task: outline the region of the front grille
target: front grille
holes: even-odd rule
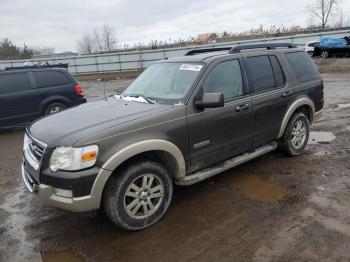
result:
[[[37,169],[41,162],[46,148],[46,144],[33,137],[28,133],[30,132],[26,132],[24,142],[24,148],[23,148],[25,156],[29,156],[26,158],[35,169]]]
[[[30,175],[26,168],[26,167],[23,163],[22,166],[22,177],[25,184],[28,190],[33,193],[37,191],[38,185],[38,183],[34,177]]]
[[[44,153],[45,147],[41,145],[30,137],[29,138],[29,149],[30,151],[37,161],[37,162],[41,162],[42,158]]]

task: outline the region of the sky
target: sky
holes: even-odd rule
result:
[[[182,38],[186,39],[190,36],[196,36],[200,33],[229,31],[234,32],[239,32],[261,25],[267,26],[274,25],[283,25],[288,26],[297,25],[306,26],[310,21],[306,6],[315,0],[231,0],[0,0],[0,38],[7,37],[17,45],[21,46],[24,42],[31,47],[54,47],[56,52],[69,51],[77,51],[77,41],[84,33],[106,24],[113,28],[120,47],[126,43],[130,45],[140,42],[146,43],[153,39],[162,40]],[[350,1],[343,0],[343,9],[346,16],[350,15]]]

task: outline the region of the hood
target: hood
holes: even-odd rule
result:
[[[33,123],[29,130],[32,136],[46,143],[48,147],[65,146],[71,146],[83,136],[85,137],[99,131],[114,127],[141,118],[169,109],[172,106],[166,105],[151,104],[129,101],[125,101],[115,98],[108,98],[110,99],[94,102],[86,103],[76,107],[65,110],[60,112],[40,119]]]

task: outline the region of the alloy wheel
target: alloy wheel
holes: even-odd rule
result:
[[[124,208],[126,212],[131,218],[138,219],[143,219],[151,216],[157,211],[163,200],[164,192],[164,184],[156,175],[152,174],[145,174],[140,176],[133,180],[127,188],[124,197]]]

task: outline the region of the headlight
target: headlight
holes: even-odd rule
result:
[[[79,148],[67,147],[57,147],[53,152],[50,159],[50,167],[51,171],[55,172],[58,170],[64,170],[71,171],[84,169],[93,166],[96,162],[98,151],[98,147],[99,146],[95,145],[88,146]]]

